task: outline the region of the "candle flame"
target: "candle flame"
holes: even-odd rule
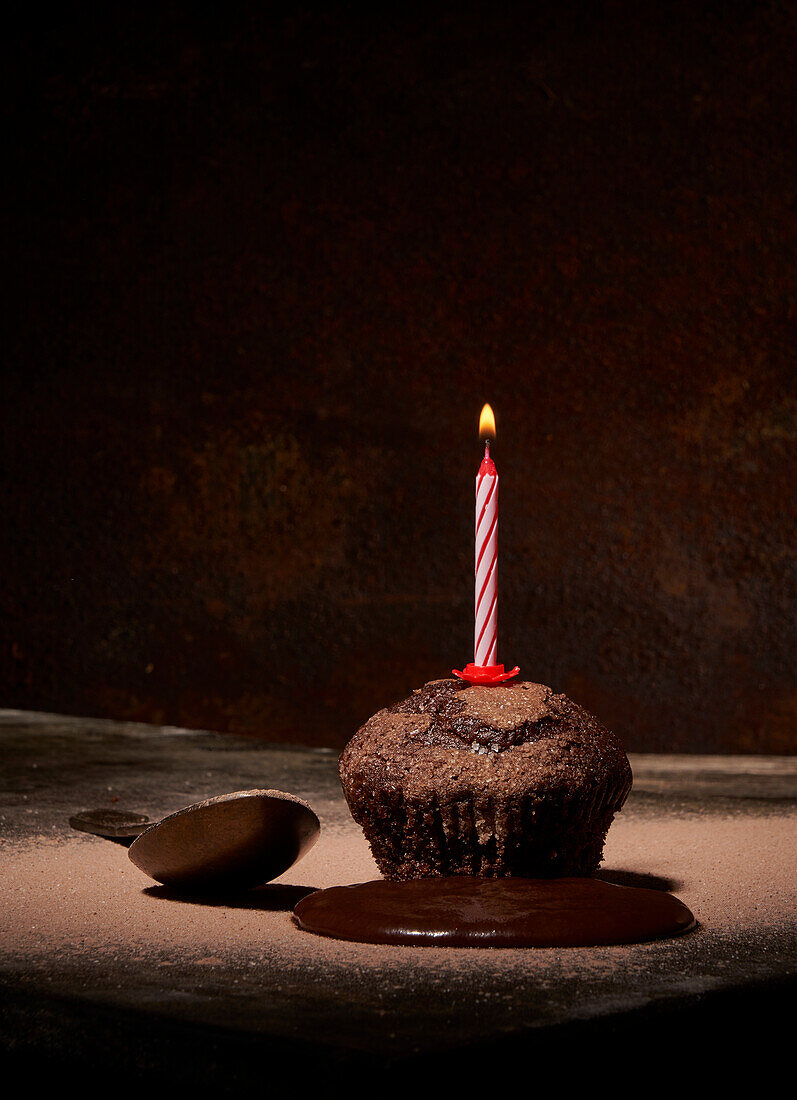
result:
[[[494,413],[490,404],[486,403],[482,408],[479,421],[479,435],[480,439],[487,438],[495,439],[496,435],[496,426]]]

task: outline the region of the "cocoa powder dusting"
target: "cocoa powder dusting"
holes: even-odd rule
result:
[[[395,968],[410,985],[420,972],[436,971],[470,973],[488,967],[492,974],[518,977],[547,969],[555,956],[559,974],[609,970],[636,952],[669,954],[687,952],[689,937],[637,947],[507,950],[378,946],[325,939],[303,932],[294,925],[290,909],[304,891],[287,887],[322,888],[365,881],[379,876],[365,840],[353,824],[326,828],[312,853],[273,884],[226,901],[206,905],[197,899],[181,899],[153,883],[130,863],[124,848],[80,833],[63,842],[43,836],[25,846],[6,846],[0,854],[4,888],[4,930],[0,955],[7,963],[17,958],[26,964],[95,960],[110,956],[131,956],[163,967],[181,962],[210,967],[235,959],[245,965],[266,965],[288,973],[306,968],[323,970],[333,980],[338,967]],[[782,840],[795,819],[782,816],[747,817],[690,815],[670,820],[619,817],[607,840],[603,874],[657,880],[670,887],[695,915],[702,936],[722,939],[743,930],[776,928],[797,905],[797,856]]]

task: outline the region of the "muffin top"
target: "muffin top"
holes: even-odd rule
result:
[[[585,710],[547,686],[527,681],[484,686],[451,679],[428,682],[403,701],[377,713],[355,734],[340,758],[341,779],[348,797],[369,792],[421,800],[436,796],[447,801],[475,793],[513,797],[536,791],[582,791],[612,780],[630,789],[631,771],[619,740]]]

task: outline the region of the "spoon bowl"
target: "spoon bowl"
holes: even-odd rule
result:
[[[180,810],[152,825],[134,839],[128,851],[129,858],[142,871],[162,884],[180,889],[212,891],[245,890],[272,881],[294,864],[314,845],[321,831],[318,817],[308,804],[296,796],[275,790],[249,790],[215,797]]]

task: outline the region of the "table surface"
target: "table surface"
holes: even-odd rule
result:
[[[3,988],[2,1047],[31,1071],[47,1063],[68,1072],[89,1062],[120,1079],[215,1083],[218,1089],[260,1081],[265,1067],[291,1069],[307,1083],[322,1064],[324,1075],[370,1069],[416,1072],[425,1066],[523,1063],[538,1052],[552,1057],[578,1043],[585,1053],[616,1043],[677,1042],[714,1024],[770,1035],[796,975],[797,757],[631,756],[635,787],[609,833],[601,875],[615,882],[671,889],[693,910],[698,929],[676,939],[626,946],[579,949],[468,949],[365,945],[322,939],[295,927],[291,907],[308,890],[379,877],[369,851],[341,796],[334,751],[280,746],[208,732],[0,710],[2,813],[0,817],[0,866],[4,887],[0,972]],[[87,808],[130,809],[157,817],[212,795],[260,787],[285,790],[309,800],[322,822],[321,838],[311,852],[273,884],[221,902],[181,897],[153,882],[129,862],[125,846],[71,830],[68,817]]]

